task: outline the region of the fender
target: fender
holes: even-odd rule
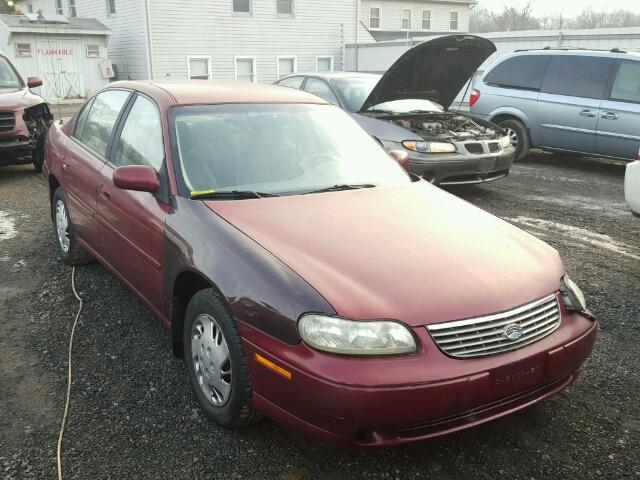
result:
[[[497,117],[508,116],[513,117],[521,121],[525,126],[529,132],[531,141],[531,147],[535,146],[539,144],[538,139],[538,132],[536,125],[537,120],[518,108],[506,106],[502,106],[493,110],[488,116],[489,121],[494,122]]]

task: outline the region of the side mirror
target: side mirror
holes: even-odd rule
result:
[[[402,150],[392,150],[388,152],[391,157],[392,158],[401,166],[404,168],[408,165],[409,161],[409,157],[408,153]]]
[[[38,77],[28,77],[27,82],[28,89],[29,88],[35,88],[39,87],[43,85],[43,81]]]
[[[151,166],[123,166],[115,169],[113,176],[113,181],[115,186],[121,189],[151,193],[155,193],[159,190],[160,184],[159,178],[157,173]]]

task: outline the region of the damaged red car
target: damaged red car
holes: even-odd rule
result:
[[[344,445],[381,446],[417,441],[471,427],[513,413],[557,393],[575,381],[595,342],[596,326],[578,286],[567,277],[557,251],[531,235],[405,172],[398,163],[407,155],[389,154],[344,112],[319,97],[282,87],[201,82],[166,83],[122,82],[98,92],[69,123],[55,123],[47,136],[44,174],[48,180],[54,230],[62,259],[73,266],[96,258],[110,270],[170,328],[174,352],[183,358],[194,395],[206,416],[224,427],[242,427],[261,414],[317,438]]]
[[[42,81],[36,77],[31,77],[25,82],[9,59],[0,52],[0,166],[27,164],[32,163],[38,172],[42,171],[44,139],[47,130],[51,124],[53,117],[50,112],[48,104],[39,96],[29,90],[42,85]]]

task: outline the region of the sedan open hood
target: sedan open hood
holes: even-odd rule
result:
[[[496,51],[495,45],[489,40],[471,35],[452,35],[437,38],[424,42],[409,50],[403,55],[388,69],[362,106],[361,113],[380,103],[402,99],[421,99],[433,101],[448,109],[460,91],[484,61]]]

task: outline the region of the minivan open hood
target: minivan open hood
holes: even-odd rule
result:
[[[484,61],[496,51],[495,45],[489,40],[471,35],[450,35],[436,38],[422,43],[409,50],[403,55],[387,70],[362,106],[361,112],[381,103],[401,99],[423,99],[433,101],[448,109],[462,88]]]

